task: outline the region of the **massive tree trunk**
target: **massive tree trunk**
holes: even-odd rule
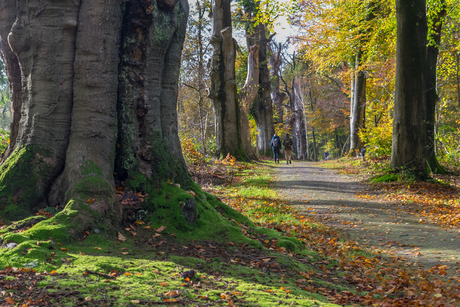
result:
[[[270,145],[271,139],[275,132],[273,118],[273,109],[271,97],[270,74],[268,69],[267,52],[267,43],[269,42],[266,37],[265,27],[262,23],[257,26],[260,45],[259,52],[259,62],[260,66],[259,77],[259,91],[251,109],[257,125],[259,142],[259,152],[267,156],[271,154],[272,150]]]
[[[208,97],[213,100],[215,117],[216,141],[217,145],[216,156],[222,158],[229,154],[240,160],[246,160],[247,158],[243,148],[241,133],[239,107],[237,99],[237,92],[235,74],[236,44],[232,35],[232,28],[230,4],[231,0],[212,0],[212,9],[213,27],[211,43],[213,47],[213,53],[210,70],[211,84]]]
[[[269,157],[272,153],[271,144],[270,146],[271,139],[275,131],[273,119],[273,109],[271,97],[270,74],[268,69],[267,50],[267,44],[269,41],[266,36],[265,26],[262,24],[258,24],[255,28],[253,34],[249,30],[248,26],[246,30],[246,39],[248,47],[259,43],[259,80],[258,95],[251,105],[250,112],[254,118],[257,126],[258,133],[258,147],[259,153]],[[247,11],[248,14],[255,14],[251,11]]]
[[[396,0],[397,29],[396,72],[394,118],[391,165],[394,169],[411,171],[418,179],[427,177],[426,158],[426,97],[424,93],[426,86],[425,80],[426,42],[427,29],[425,1],[421,0],[408,1]]]
[[[22,95],[22,84],[19,63],[16,56],[8,45],[8,35],[14,22],[16,19],[16,0],[5,0],[0,3],[0,20],[3,20],[0,24],[0,55],[4,62],[6,73],[9,78],[10,98],[12,105],[12,122],[10,126],[10,142],[4,152],[2,157],[8,157],[15,146],[19,128],[19,122],[21,117]]]
[[[22,105],[17,137],[13,139],[5,161],[0,168],[0,209],[4,217],[11,219],[25,217],[48,205],[66,207],[62,216],[62,223],[72,223],[71,236],[91,227],[109,228],[120,222],[121,208],[115,193],[114,178],[127,186],[135,180],[149,182],[174,181],[186,186],[190,181],[182,155],[177,129],[176,102],[180,60],[188,12],[188,0],[172,1],[108,0],[54,1],[17,1],[1,1],[0,41],[3,60],[7,59],[7,73],[11,86],[17,86],[17,79],[21,80],[22,94],[14,97],[13,104]],[[143,188],[133,183],[131,186],[135,193]]]
[[[252,159],[258,159],[257,155],[253,149],[251,140],[249,120],[248,116],[250,107],[252,103],[257,96],[258,91],[259,71],[259,60],[258,55],[259,49],[259,45],[249,46],[248,53],[248,60],[247,75],[246,79],[245,84],[241,90],[239,95],[239,99],[241,106],[241,116],[240,120],[241,124],[242,137],[243,147],[246,154]]]
[[[365,118],[366,96],[366,77],[364,72],[359,69],[359,64],[361,60],[361,53],[360,51],[356,57],[355,63],[356,67],[355,66],[354,86],[352,86],[353,93],[352,95],[353,99],[351,101],[350,132],[350,143],[353,156],[356,154],[355,150],[359,150],[364,146],[358,134],[361,129],[364,128]]]
[[[441,10],[437,13],[436,17],[433,21],[432,38],[433,42],[427,46],[426,63],[426,89],[425,93],[426,97],[426,110],[427,140],[426,159],[431,171],[434,173],[445,173],[445,171],[437,161],[435,149],[435,133],[436,111],[436,105],[439,99],[437,92],[437,63],[439,50],[439,46],[441,39],[442,20],[446,13],[445,5],[445,1],[441,1]]]

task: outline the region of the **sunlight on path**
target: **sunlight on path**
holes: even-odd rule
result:
[[[294,208],[307,214],[316,216],[318,220],[329,227],[342,230],[353,239],[367,246],[387,251],[389,254],[407,258],[407,265],[423,265],[427,269],[437,266],[441,266],[448,271],[448,277],[459,273],[460,255],[460,234],[459,229],[445,229],[427,222],[415,213],[410,212],[411,206],[377,201],[367,201],[356,197],[356,193],[366,188],[357,182],[358,178],[334,173],[334,171],[318,167],[314,162],[297,162],[291,165],[280,165],[275,168],[277,182],[276,187],[283,199],[291,201]]]

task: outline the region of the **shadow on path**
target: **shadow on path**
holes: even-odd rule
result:
[[[304,214],[313,215],[325,225],[342,231],[354,240],[373,248],[385,250],[391,255],[405,257],[414,265],[422,265],[428,268],[441,264],[449,265],[449,275],[454,273],[460,262],[460,236],[459,229],[446,229],[430,223],[417,213],[417,204],[405,205],[373,200],[367,201],[356,196],[358,192],[362,191],[366,188],[358,182],[359,178],[334,173],[334,171],[318,167],[314,162],[296,162],[291,165],[280,165],[275,168],[277,182],[276,187],[283,199],[290,201],[292,206]]]

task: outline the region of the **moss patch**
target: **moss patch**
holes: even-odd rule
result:
[[[31,212],[35,206],[39,205],[44,198],[51,178],[56,170],[54,168],[56,163],[51,150],[37,145],[18,147],[0,167],[0,216],[9,220],[16,220],[24,218],[31,215]]]

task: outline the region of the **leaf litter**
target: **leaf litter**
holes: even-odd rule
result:
[[[116,278],[113,282],[107,277],[107,285],[101,292],[123,292],[132,304],[150,305],[165,304],[208,306],[209,300],[231,306],[257,306],[247,291],[238,290],[225,275],[231,275],[228,269],[217,270],[211,263],[222,264],[229,268],[247,267],[259,273],[251,277],[251,273],[240,273],[241,277],[258,280],[258,276],[270,276],[277,286],[263,288],[263,292],[270,296],[284,294],[285,300],[280,299],[278,305],[296,305],[294,293],[302,292],[324,295],[332,304],[357,304],[379,306],[456,306],[460,300],[459,280],[442,278],[447,267],[441,264],[429,269],[407,267],[402,257],[389,257],[383,252],[373,252],[356,242],[344,239],[342,234],[325,226],[313,216],[308,216],[295,211],[289,202],[283,202],[272,190],[270,197],[258,196],[252,198],[231,189],[227,190],[214,190],[222,200],[241,212],[247,213],[258,225],[273,229],[288,237],[294,237],[301,241],[310,252],[294,251],[280,245],[278,239],[254,231],[246,225],[238,223],[243,233],[250,238],[258,241],[269,250],[265,251],[243,244],[204,241],[182,244],[175,241],[167,234],[145,226],[141,222],[130,226],[130,231],[137,231],[139,235],[124,242],[118,237],[120,247],[134,240],[134,246],[149,245],[156,261],[167,261],[170,256],[180,256],[183,262],[192,258],[203,260],[192,267],[189,262],[186,266],[175,265],[176,272],[153,270],[155,278],[151,283],[164,288],[164,291],[155,290],[156,299],[149,299],[133,297],[126,285],[130,279],[145,278],[138,270],[143,269],[139,261],[123,255],[124,262],[132,261],[119,270],[94,271],[98,279],[107,274]],[[40,273],[28,268],[7,268],[0,273],[3,278],[2,288],[8,289],[1,299],[7,304],[22,304],[26,306],[59,306],[52,302],[75,297],[75,306],[111,306],[115,302],[113,298],[103,297],[95,298],[68,288],[56,289],[56,279],[69,279],[68,273]],[[280,259],[290,259],[305,264],[300,271],[284,264]],[[265,186],[270,190],[272,183],[268,180]],[[242,181],[238,178],[230,181],[234,184]],[[88,279],[91,274],[88,270],[84,278]],[[295,279],[295,284],[284,284]],[[124,205],[137,206],[137,202]],[[85,253],[92,253],[88,247]]]

